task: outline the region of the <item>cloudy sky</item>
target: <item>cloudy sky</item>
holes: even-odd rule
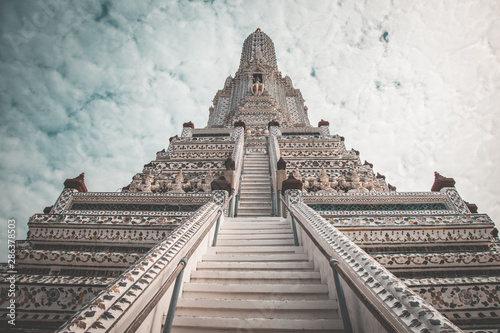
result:
[[[155,152],[167,147],[169,137],[181,132],[182,123],[190,120],[202,128],[208,119],[208,109],[217,90],[222,88],[225,78],[237,70],[243,40],[259,27],[274,40],[280,71],[290,76],[296,88],[301,88],[313,125],[323,118],[330,121],[331,132],[346,136],[346,147],[361,150],[361,160],[367,160],[400,191],[429,191],[436,171],[457,181],[456,187],[464,200],[478,204],[479,212],[489,214],[498,225],[500,221],[499,181],[500,149],[500,116],[500,3],[496,0],[418,1],[404,0],[336,1],[109,1],[67,1],[63,0],[31,1],[1,0],[0,5],[0,204],[1,235],[6,229],[6,219],[17,219],[19,240],[26,237],[28,218],[54,203],[63,188],[63,181],[84,172],[89,191],[114,191],[128,184],[142,166],[155,158]],[[0,253],[4,254],[5,243],[2,239]]]

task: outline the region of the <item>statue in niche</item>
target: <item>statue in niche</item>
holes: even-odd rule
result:
[[[351,179],[351,186],[352,188],[347,192],[350,193],[367,193],[370,191],[369,190],[363,187],[362,184],[361,180],[359,176],[355,170],[352,172]]]
[[[152,185],[154,181],[154,178],[152,174],[151,173],[147,173],[145,178],[144,181],[144,183],[142,187],[142,192],[149,193],[153,192],[152,191]]]
[[[182,184],[184,180],[184,177],[182,173],[182,170],[180,170],[180,172],[175,176],[174,181],[171,185],[171,189],[168,191],[171,193],[184,193],[184,191],[182,187]]]
[[[210,172],[209,170],[200,186],[199,185],[200,190],[206,193],[210,193],[211,191],[211,183],[214,179],[214,177],[211,171]]]
[[[298,168],[297,166],[293,172],[293,175],[295,179],[302,181],[302,177],[298,169]]]
[[[323,168],[320,173],[320,178],[319,176],[320,181],[319,186],[320,190],[316,192],[318,193],[328,193],[337,192],[331,185],[329,181],[329,177],[325,169]]]

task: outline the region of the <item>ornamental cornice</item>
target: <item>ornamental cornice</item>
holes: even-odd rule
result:
[[[360,246],[370,245],[391,244],[435,245],[465,243],[483,243],[487,244],[490,240],[490,227],[482,225],[477,227],[457,228],[444,229],[440,228],[394,228],[390,229],[382,228],[374,228],[363,230],[342,230],[343,234]]]
[[[487,277],[481,276],[475,277],[458,277],[436,278],[425,278],[415,279],[401,278],[407,286],[420,286],[459,285],[465,285],[472,284],[470,285],[485,284],[500,284],[500,277],[496,276],[491,276]]]
[[[340,136],[321,136],[317,135],[308,135],[286,136],[282,135],[277,137],[279,143],[286,141],[296,141],[297,143],[306,142],[314,142],[320,144],[324,144],[322,143],[330,141],[337,142],[341,142]],[[296,129],[291,128],[281,129],[282,133],[291,133],[296,132],[301,133],[305,131],[312,131],[314,130],[319,132],[320,130],[316,128],[310,128],[306,127],[306,128],[301,127]]]
[[[209,136],[205,137],[177,137],[172,139],[171,144],[178,145],[186,144],[207,143],[234,143],[235,138],[230,136]],[[220,130],[220,133],[230,134],[231,130],[223,128],[219,129],[211,129],[213,128],[205,130],[212,132],[216,130]]]
[[[16,257],[19,265],[35,264],[42,265],[86,266],[99,267],[107,267],[120,268],[127,267],[141,259],[144,254],[140,253],[110,252],[99,252],[52,250],[24,250],[22,249],[17,251],[17,255]]]
[[[394,254],[375,254],[372,257],[385,267],[389,269],[399,269],[428,268],[433,267],[443,269],[463,269],[469,266],[470,267],[474,268],[479,266],[481,268],[485,266],[495,266],[500,270],[500,253],[491,251],[489,252],[473,252],[451,253],[416,253]],[[455,267],[450,267],[452,265]]]
[[[46,276],[42,275],[22,274],[16,274],[16,284],[24,284],[47,285],[59,285],[63,286],[68,285],[88,285],[105,286],[109,284],[117,278],[99,277],[92,277],[80,276],[76,277],[66,276]],[[6,274],[0,273],[0,284],[11,283],[6,279],[10,277],[10,274]]]
[[[138,204],[142,203],[146,204],[174,204],[185,205],[198,203],[203,204],[212,200],[212,193],[155,193],[133,192],[78,192],[73,195],[71,204],[78,203],[116,203],[122,204],[133,203]],[[135,212],[130,212],[125,215],[135,215]],[[158,217],[163,215],[154,215]]]
[[[472,226],[476,227],[481,226],[493,227],[494,224],[487,214],[473,214],[465,215],[453,213],[449,214],[427,215],[423,214],[420,216],[411,215],[408,211],[403,214],[396,216],[385,217],[375,216],[360,216],[354,217],[344,216],[332,217],[326,218],[330,223],[341,230],[348,228],[366,228],[389,227],[397,228],[400,227],[407,227],[414,228],[419,226],[426,227],[453,227],[460,226],[464,227],[468,226]]]
[[[33,215],[30,219],[29,226],[33,226],[42,225],[46,227],[55,226],[64,226],[69,227],[79,225],[84,225],[107,226],[112,225],[118,228],[142,228],[148,226],[160,228],[163,228],[167,226],[175,226],[183,222],[195,212],[191,212],[186,216],[149,216],[144,214],[151,213],[171,213],[169,212],[127,212],[128,214],[119,215],[117,214],[96,214],[92,215],[85,210],[85,214],[53,214],[47,215],[41,214]],[[145,215],[140,215],[135,213],[142,213]]]
[[[137,228],[127,228],[109,227],[100,226],[102,227],[78,228],[77,226],[59,227],[50,227],[46,226],[42,227],[34,226],[30,226],[30,234],[29,239],[33,244],[41,242],[45,243],[54,242],[92,242],[97,243],[130,244],[130,242],[136,242],[147,243],[152,245],[166,237],[174,229],[174,226],[167,226],[143,229]]]
[[[207,142],[191,143],[193,142],[190,143],[180,144],[175,144],[171,145],[172,151],[175,152],[181,150],[192,150],[196,151],[207,150],[222,150],[231,151],[235,148],[233,143],[227,143]]]
[[[436,197],[447,198],[447,195],[439,192],[385,192],[375,193],[371,192],[369,193],[308,193],[303,193],[302,196],[306,201],[307,198],[318,197],[327,198],[335,200],[337,198],[348,197],[355,198],[376,197],[374,198],[395,197],[393,198],[402,197],[404,198],[409,197],[420,197],[431,198]]]
[[[192,142],[197,141],[207,141],[211,140],[220,141],[234,141],[234,138],[230,136],[233,132],[233,128],[201,128],[197,129],[193,129],[192,132],[193,137],[191,137],[192,141]],[[198,134],[208,135],[212,135],[215,137],[195,137],[193,136]],[[230,135],[228,136],[216,136],[220,134]],[[199,140],[201,139],[209,139],[207,140]],[[181,140],[176,140],[177,143]]]
[[[198,151],[177,152],[157,154],[157,161],[167,160],[196,159],[194,160],[205,159],[225,159],[229,156],[231,152],[229,150],[225,151],[210,151],[202,150]]]

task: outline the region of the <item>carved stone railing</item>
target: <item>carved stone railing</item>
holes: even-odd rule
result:
[[[270,166],[271,176],[271,180],[273,197],[276,198],[276,201],[280,200],[278,192],[277,175],[276,170],[277,172],[277,163],[280,157],[280,151],[279,144],[277,138],[279,134],[279,128],[275,126],[270,126],[269,137]]]
[[[325,257],[336,259],[339,263],[339,273],[352,290],[351,294],[356,295],[358,300],[360,300],[386,330],[390,332],[463,332],[435,309],[412,291],[412,290],[333,226],[305,204],[301,202],[300,193],[296,190],[289,190],[286,194],[288,203],[298,222],[302,237],[309,237]],[[353,316],[354,325],[363,327],[369,319]],[[348,308],[350,315],[360,313],[359,309]]]
[[[243,168],[244,148],[245,144],[244,139],[244,131],[243,127],[236,127],[234,130],[234,134],[236,137],[236,139],[232,155],[233,155],[233,159],[235,163],[234,184],[235,194],[239,193],[240,187],[240,182]]]
[[[129,332],[137,330],[152,311],[158,311],[166,313],[165,305],[170,303],[164,298],[169,298],[173,288],[172,284],[179,271],[179,263],[183,257],[188,258],[203,244],[207,247],[209,237],[214,230],[215,222],[221,213],[221,206],[226,203],[221,201],[221,205],[212,202],[206,204],[201,208],[183,224],[173,231],[167,238],[156,245],[138,262],[125,271],[115,282],[100,293],[60,328],[58,332]],[[223,198],[228,198],[226,193]],[[160,321],[155,325],[161,325]]]

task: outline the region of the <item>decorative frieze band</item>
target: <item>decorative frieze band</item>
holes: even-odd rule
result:
[[[450,214],[427,215],[417,216],[408,214],[406,211],[404,215],[394,216],[388,216],[380,217],[376,216],[342,217],[331,217],[327,219],[330,223],[341,230],[347,227],[376,227],[380,226],[385,227],[406,227],[427,226],[449,226],[472,225],[478,226],[480,225],[493,227],[493,223],[487,214],[481,214],[459,215],[454,213]]]
[[[33,215],[30,219],[29,225],[32,226],[50,224],[63,224],[68,226],[81,224],[88,225],[108,225],[132,227],[137,226],[156,226],[175,225],[184,222],[187,218],[187,216],[183,217],[161,216],[151,216],[136,214],[141,212],[133,212],[135,214],[130,214],[131,212],[127,214],[96,214],[92,215],[86,213],[80,215],[76,214],[44,215],[41,214]],[[155,213],[153,212],[143,212],[141,213]],[[161,213],[171,213],[169,212],[158,212]],[[191,211],[188,215],[192,215]]]
[[[77,228],[51,227],[47,228],[32,226],[30,228],[29,240],[33,242],[59,242],[63,241],[80,242],[101,242],[117,244],[135,242],[149,243],[153,244],[165,238],[175,226],[173,225],[167,227],[150,229],[130,228],[123,229],[113,228]]]
[[[500,253],[491,251],[492,252],[473,252],[451,253],[419,253],[385,254],[376,254],[372,257],[385,267],[389,269],[407,269],[411,268],[444,267],[443,265],[447,265],[447,268],[452,268],[474,266],[495,266],[500,270]]]
[[[93,266],[97,267],[104,266],[123,267],[127,267],[137,262],[144,255],[140,253],[104,252],[90,252],[68,251],[58,250],[54,251],[46,250],[18,250],[16,258],[19,265],[34,264],[41,264],[45,265],[56,264],[67,266]]]
[[[343,234],[351,240],[361,246],[365,245],[384,244],[412,243],[415,244],[426,244],[449,243],[453,244],[459,242],[489,242],[490,238],[490,228],[482,226],[477,228],[467,228],[439,229],[441,228],[413,229],[408,228],[402,229],[385,229],[355,230],[342,230]]]

